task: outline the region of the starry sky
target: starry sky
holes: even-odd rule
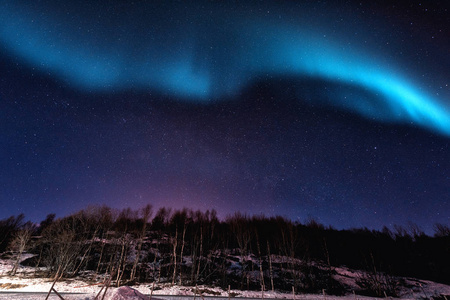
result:
[[[0,219],[23,212],[28,219],[38,222],[51,212],[60,217],[94,204],[105,204],[117,208],[138,208],[150,203],[155,207],[215,209],[222,218],[237,211],[253,214],[281,215],[302,223],[311,218],[339,229],[359,227],[377,228],[414,223],[430,234],[434,223],[450,223],[450,37],[449,3],[445,1],[333,1],[195,1],[188,4],[183,1],[40,1],[4,0],[0,6]]]

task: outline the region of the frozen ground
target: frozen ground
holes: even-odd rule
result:
[[[15,276],[9,276],[8,273],[12,266],[11,261],[7,260],[0,260],[0,299],[44,299],[52,284],[52,279],[38,278],[34,278],[34,269],[21,267]],[[450,300],[450,286],[423,280],[419,280],[405,277],[406,287],[403,287],[400,294],[402,299],[421,299],[446,295],[447,299]],[[60,293],[77,293],[75,294],[63,294],[64,299],[93,299],[99,292],[102,287],[101,282],[87,282],[79,278],[73,279],[65,279],[60,281],[55,284],[55,289]],[[152,299],[156,298],[169,300],[180,299],[193,299],[195,288],[191,287],[162,285],[157,285],[157,289],[154,290]],[[294,294],[266,291],[265,292],[232,290],[231,294],[236,297],[259,299],[263,297],[266,299],[294,299]],[[338,281],[344,283],[349,286],[357,288],[355,281],[362,274],[358,271],[351,270],[344,268],[336,268],[337,275],[334,276]],[[295,300],[303,300],[318,299],[322,300],[369,299],[374,299],[374,298],[351,294],[340,297],[325,295],[296,294]],[[202,296],[208,298],[212,296],[219,297],[225,300],[228,300],[228,292],[217,288],[199,286],[197,289],[203,291]],[[115,300],[126,299],[143,299],[141,298],[130,298],[130,290],[126,291],[117,291],[117,288],[111,287],[108,291],[108,297]],[[131,287],[144,295],[151,295],[152,284],[135,285]],[[51,299],[59,299],[53,292]],[[196,299],[201,300],[201,296],[197,295]],[[39,294],[24,294],[26,293],[41,293]],[[175,296],[186,296],[184,297],[173,297]]]

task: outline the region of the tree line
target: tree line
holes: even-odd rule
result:
[[[55,214],[49,214],[40,224],[26,223],[23,215],[14,216],[0,221],[0,254],[9,251],[15,262],[10,274],[16,274],[22,255],[26,251],[35,255],[22,263],[34,267],[37,275],[61,277],[88,276],[90,280],[96,281],[107,278],[117,285],[133,282],[152,282],[185,285],[209,284],[227,288],[263,290],[295,290],[301,292],[315,292],[325,290],[331,294],[342,294],[346,289],[333,278],[337,266],[366,270],[365,277],[360,279],[360,288],[368,293],[381,296],[385,293],[395,295],[397,282],[394,276],[410,276],[450,284],[450,228],[443,224],[436,224],[434,237],[424,234],[417,225],[412,224],[408,227],[395,226],[393,231],[385,227],[380,231],[366,229],[337,230],[323,225],[314,220],[309,220],[303,224],[281,217],[252,216],[236,213],[220,221],[215,210],[195,211],[187,208],[176,210],[163,207],[154,212],[151,204],[136,210],[129,208],[118,210],[105,206],[92,206],[65,217],[56,218]]]

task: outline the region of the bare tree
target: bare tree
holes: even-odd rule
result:
[[[203,253],[203,214],[199,211],[193,212],[195,211],[190,211],[190,217],[193,223],[193,229],[191,237],[191,258],[192,262],[191,275],[191,284],[197,284],[198,278],[200,273],[200,269],[201,261]]]
[[[262,292],[264,292],[265,288],[264,276],[263,267],[263,262],[262,257],[260,244],[258,231],[255,227],[255,233],[257,245],[257,249],[259,258],[259,263],[260,279],[260,283]]]
[[[298,276],[296,266],[296,262],[295,251],[298,245],[298,234],[297,229],[294,224],[290,221],[285,220],[281,218],[278,222],[279,226],[279,235],[278,242],[280,250],[282,255],[286,257],[288,261],[288,267],[290,270],[292,276],[293,282],[294,287],[296,287],[298,283]]]
[[[176,226],[175,233],[175,235],[171,240],[173,248],[173,252],[172,256],[173,262],[173,272],[172,283],[172,287],[175,283],[176,274],[177,266],[177,255],[178,237],[178,226]]]
[[[436,223],[433,227],[435,232],[434,236],[437,237],[443,237],[450,236],[450,227],[447,225],[442,224],[438,223]]]
[[[182,271],[183,257],[185,245],[185,238],[187,226],[187,222],[185,222],[183,229],[182,238],[182,242],[180,254],[180,272],[179,285],[182,285]]]
[[[425,234],[416,223],[410,222],[409,221],[408,226],[409,232],[411,237],[413,237],[415,241],[416,240],[421,237],[425,236]]]
[[[126,208],[121,211],[115,225],[119,235],[120,235],[119,240],[121,250],[120,253],[120,257],[118,261],[118,264],[116,276],[116,285],[119,286],[123,276],[125,270],[127,266],[127,259],[131,244],[133,241],[130,233],[134,228],[136,224],[136,220],[138,219],[138,211],[135,211],[130,208]]]
[[[85,269],[86,267],[89,255],[93,247],[95,240],[100,229],[101,224],[99,221],[97,213],[97,208],[93,206],[89,206],[86,210],[82,210],[74,215],[78,224],[79,235],[81,235],[79,239],[79,243],[81,244],[81,248],[85,248],[82,256],[78,264],[72,272],[73,277],[80,269],[85,262]]]
[[[12,269],[9,274],[13,276],[16,274],[23,252],[26,251],[26,250],[32,235],[33,229],[31,225],[29,226],[24,226],[24,228],[15,233],[13,239],[11,243],[11,249],[17,251],[17,253],[16,260]]]
[[[141,210],[142,218],[142,229],[138,237],[138,241],[137,254],[133,265],[132,268],[130,276],[130,281],[134,280],[135,278],[137,266],[141,255],[141,253],[143,241],[146,235],[147,225],[149,223],[151,215],[152,215],[152,207],[149,203],[148,205],[147,205]]]
[[[12,216],[4,220],[0,220],[0,252],[3,252],[8,246],[13,235],[17,230],[23,226],[24,214],[21,214],[16,217]]]
[[[161,207],[156,213],[152,221],[152,230],[154,230],[159,238],[157,246],[158,250],[156,254],[159,260],[158,263],[158,282],[167,275],[166,270],[170,269],[171,264],[166,265],[164,262],[166,258],[170,257],[171,259],[172,252],[167,245],[170,244],[168,231],[169,223],[172,214],[172,210],[164,207]]]
[[[183,257],[185,245],[185,239],[188,221],[188,210],[185,208],[179,211],[175,211],[172,216],[170,222],[172,228],[175,227],[175,236],[171,238],[172,248],[172,258],[173,266],[172,281],[172,285],[176,284],[175,283],[178,269],[179,269],[179,282],[181,285],[182,279],[182,271]],[[179,265],[177,258],[178,254],[177,250],[180,243],[181,243]],[[179,241],[180,236],[179,231],[182,227],[181,237],[181,241]]]
[[[270,250],[270,245],[268,239],[267,242],[267,248],[269,264],[269,271],[271,284],[271,288],[272,292],[274,291],[274,287],[273,272],[272,262],[272,258]]]
[[[81,250],[80,248],[81,244],[77,241],[76,230],[73,218],[69,217],[68,218],[57,220],[45,229],[42,234],[43,237],[42,242],[46,244],[44,253],[43,254],[43,261],[49,268],[50,273],[56,276],[62,276],[67,272],[73,271],[77,257]]]
[[[249,245],[251,240],[252,235],[252,231],[249,227],[249,220],[247,216],[240,213],[235,213],[232,217],[227,220],[230,225],[231,229],[235,236],[237,241],[240,255],[240,261],[242,268],[242,276],[241,289],[244,280],[247,276],[247,270],[246,265]]]

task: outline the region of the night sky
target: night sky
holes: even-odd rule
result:
[[[435,223],[450,224],[450,22],[449,1],[251,1],[227,2],[111,1],[39,1],[3,0],[0,8],[0,219],[24,213],[27,219],[38,222],[51,212],[61,217],[94,204],[106,204],[115,208],[139,208],[149,203],[156,207],[215,209],[222,218],[237,211],[252,214],[281,215],[302,223],[311,218],[339,229],[357,227],[380,228],[415,223],[430,234]]]

